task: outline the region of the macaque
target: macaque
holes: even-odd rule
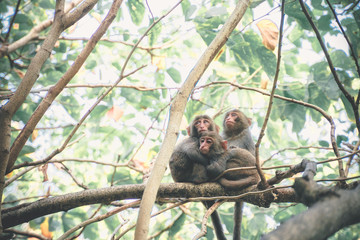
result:
[[[235,147],[233,148],[227,149],[227,141],[222,139],[216,132],[202,132],[199,141],[200,145],[199,148],[200,152],[208,158],[210,163],[207,167],[209,177],[213,179],[220,175],[224,171],[231,168],[255,166],[255,157],[247,150]],[[259,179],[256,169],[250,170],[241,170],[225,173],[218,181],[221,185],[227,189],[234,189],[245,188],[258,183]],[[237,240],[240,239],[241,231],[242,209],[242,201],[235,203],[234,212],[234,222],[233,239]]]
[[[198,138],[200,133],[206,131],[218,131],[217,127],[213,121],[209,116],[205,115],[198,115],[193,121],[187,129],[189,137],[185,139],[176,146],[175,149],[170,158],[170,162],[169,164],[172,177],[175,182],[190,182],[198,184],[210,181],[209,180],[206,170],[206,166],[208,165],[208,160],[200,153],[198,145]]]
[[[249,128],[251,124],[251,119],[246,117],[244,113],[236,109],[233,109],[225,114],[223,122],[224,131],[223,129],[222,135],[223,139],[227,141],[230,148],[235,147],[246,149],[253,155],[255,156],[255,147]]]
[[[219,131],[218,127],[208,115],[198,115],[193,121],[187,129],[189,137],[185,139],[176,146],[174,151],[171,156],[169,165],[172,177],[175,182],[189,182],[198,184],[211,181],[210,180],[207,173],[206,167],[209,163],[208,159],[199,152],[199,135],[206,131]],[[211,215],[217,239],[222,240],[226,240],[222,227],[220,218],[217,212],[215,210]],[[203,203],[206,208],[210,208],[214,202],[212,201],[204,201]]]
[[[244,149],[238,148],[227,148],[227,141],[222,139],[219,134],[213,131],[201,132],[199,142],[200,144],[199,149],[202,154],[207,157],[209,161],[209,165],[207,167],[208,174],[211,179],[213,179],[220,175],[225,170],[232,168],[246,167],[255,166],[255,157],[248,151]],[[250,170],[242,170],[232,171],[225,174],[218,180],[221,185],[228,189],[235,189],[244,188],[255,184],[259,181],[259,177],[255,168]]]
[[[244,113],[236,109],[227,112],[224,117],[223,124],[224,129],[222,135],[223,138],[228,141],[230,148],[236,147],[248,150],[251,154],[255,156],[255,146],[253,141],[251,135],[249,128],[251,124],[251,119],[246,117]],[[241,239],[241,227],[243,202],[239,201],[235,203],[234,222],[234,239]],[[222,182],[226,185],[227,183]],[[221,181],[226,181],[225,179]]]

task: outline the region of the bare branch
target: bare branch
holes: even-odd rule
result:
[[[264,134],[270,115],[272,107],[273,101],[274,96],[277,84],[279,74],[280,70],[281,56],[282,43],[283,31],[285,11],[285,0],[282,0],[281,9],[281,20],[279,36],[278,51],[276,71],[271,92],[268,106],[266,116],[265,116],[263,125],[260,131],[260,133],[257,141],[255,145],[255,149],[256,167],[261,180],[261,183],[264,188],[267,188],[268,186],[266,179],[263,173],[261,168],[260,161],[259,149],[261,142],[262,139],[265,134]]]
[[[302,9],[305,15],[308,20],[314,31],[327,60],[328,64],[333,76],[335,81],[337,84],[339,88],[351,105],[354,112],[356,123],[357,128],[360,133],[360,123],[358,107],[355,102],[354,99],[344,87],[339,78],[336,71],[325,45],[319,32],[307,10],[303,1],[304,0],[299,0]],[[339,162],[339,173],[341,177],[345,176],[343,167],[342,162]],[[334,149],[336,156],[339,156],[339,153],[336,147]]]
[[[130,208],[139,204],[140,200],[136,200],[121,207],[116,208],[102,215],[95,217],[89,219],[77,225],[70,229],[58,238],[58,240],[63,240],[71,234],[79,229],[92,223],[101,221],[118,213],[128,208]]]
[[[234,29],[238,24],[245,12],[249,4],[249,0],[239,0],[234,10],[219,32],[199,59],[197,63],[189,74],[187,78],[176,96],[170,110],[170,117],[165,137],[156,160],[145,190],[143,196],[137,220],[137,226],[135,232],[135,240],[139,240],[147,238],[151,211],[156,198],[156,193],[158,190],[159,186],[175,144],[179,129],[180,124],[188,98],[191,92],[207,68],[218,52],[223,46]]]
[[[62,211],[67,211],[74,208],[87,205],[98,203],[108,204],[112,201],[126,199],[141,199],[145,188],[145,184],[130,184],[98,189],[91,189],[42,199],[31,203],[21,204],[11,208],[2,209],[2,221],[5,229],[29,221],[38,217]],[[217,183],[206,183],[198,185],[187,183],[163,183],[159,189],[157,197],[160,201],[161,198],[170,198],[174,201],[179,201],[175,198],[185,199],[192,201],[201,201],[219,199],[224,199],[230,201],[236,200],[240,198],[244,201],[260,206],[267,206],[272,202],[297,202],[294,190],[287,186],[278,187],[262,191],[258,191],[256,187],[228,192]],[[276,190],[276,199],[273,192]]]
[[[39,105],[29,120],[24,128],[17,137],[14,142],[11,148],[10,153],[9,162],[7,168],[7,172],[10,172],[21,150],[25,144],[28,138],[31,134],[36,126],[50,106],[54,100],[60,93],[69,82],[77,73],[80,69],[83,64],[94,48],[99,39],[103,36],[115,17],[120,6],[123,0],[114,1],[108,14],[102,22],[91,38],[91,41],[88,42],[80,54],[79,54],[74,63],[66,72],[57,83],[54,87],[51,88],[46,96]],[[91,5],[85,5],[89,7],[93,5]],[[88,12],[91,9],[87,9]]]
[[[30,42],[30,41],[38,38],[40,33],[49,27],[53,24],[53,20],[47,20],[32,28],[28,34],[14,42],[7,46],[6,49],[0,49],[0,58],[5,54],[7,54],[12,52],[24,46]],[[75,0],[65,6],[64,14],[68,12],[79,4],[82,0]]]
[[[206,213],[203,218],[201,226],[201,232],[194,236],[193,240],[196,240],[206,235],[207,231],[207,227],[206,224],[209,217],[221,204],[225,202],[226,201],[217,201],[219,202],[215,202],[206,212]]]

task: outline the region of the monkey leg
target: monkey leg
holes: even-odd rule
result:
[[[214,211],[211,215],[211,219],[215,230],[215,234],[216,234],[218,240],[226,240],[226,239],[222,226],[220,216],[219,216],[217,211]],[[214,203],[214,201],[203,201],[202,203],[204,204],[207,209],[209,209]]]

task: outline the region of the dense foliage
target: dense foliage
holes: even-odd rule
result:
[[[128,0],[123,2],[114,20],[83,65],[42,116],[17,154],[9,155],[15,162],[14,166],[0,166],[7,169],[1,209],[8,208],[41,199],[89,189],[97,189],[110,186],[142,183],[147,177],[165,136],[171,103],[191,69],[222,27],[234,8],[234,1],[209,0],[205,1],[184,1],[165,17],[163,17],[178,1],[154,1]],[[358,99],[360,84],[358,59],[360,52],[360,1],[344,0],[321,0],[305,1],[306,7],[318,32],[317,37],[298,0],[287,0],[285,4],[285,16],[280,68],[271,114],[259,149],[263,167],[298,164],[305,158],[320,162],[336,156],[332,142],[330,117],[336,127],[334,137],[341,156],[346,155],[359,146]],[[251,132],[256,143],[264,122],[269,100],[269,95],[276,74],[278,29],[281,20],[280,7],[281,2],[256,0],[252,2],[238,26],[195,87],[188,101],[180,129],[180,139],[186,136],[186,127],[194,115],[206,113],[214,117],[217,124],[221,127],[223,112],[237,107],[252,119]],[[5,108],[22,82],[35,55],[44,48],[45,38],[50,35],[56,0],[2,0],[0,4],[0,110]],[[112,1],[102,0],[79,20],[63,31],[50,51],[51,55],[44,63],[29,93],[11,119],[11,144],[16,143],[22,130],[36,112],[37,107],[46,103],[46,98],[74,64],[111,7]],[[24,232],[37,233],[48,238],[57,238],[76,225],[96,215],[106,214],[117,206],[131,202],[127,200],[107,205],[95,204],[41,217],[11,228]],[[200,230],[204,209],[200,202],[192,202],[169,210],[153,218],[150,227],[150,235],[157,239],[190,239]],[[269,209],[246,204],[242,226],[242,238],[247,239],[258,239],[260,235],[272,231],[278,224],[307,209],[303,204],[273,203]],[[90,224],[74,234],[82,239],[106,239],[120,234],[129,229],[122,239],[132,239],[138,208],[129,208],[102,221]],[[316,179],[324,186],[333,186],[337,183],[331,180],[340,178],[338,161],[318,163]],[[230,237],[233,224],[233,203],[223,203],[218,210]],[[359,177],[359,157],[344,158],[345,177]],[[360,224],[342,229],[329,239],[359,239]],[[331,71],[321,43],[328,53],[337,75]],[[264,170],[267,178],[274,176],[276,169]],[[173,182],[167,170],[162,183]],[[292,185],[294,178],[283,180],[279,185]],[[155,205],[154,212],[166,208],[169,204]],[[6,130],[0,130],[0,142],[5,141]],[[121,79],[120,83],[107,94],[108,89]],[[206,239],[213,239],[213,233],[209,229]],[[339,87],[334,78],[338,78],[344,90]],[[150,29],[138,46],[138,40]],[[346,93],[355,101],[353,106]],[[81,6],[74,0],[75,8]],[[35,166],[28,164],[39,161]]]

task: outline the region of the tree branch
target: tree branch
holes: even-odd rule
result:
[[[144,193],[140,207],[135,234],[135,240],[139,240],[147,238],[151,212],[156,196],[155,194],[158,190],[159,186],[175,144],[177,137],[181,120],[184,112],[188,97],[202,75],[218,52],[226,42],[228,38],[243,16],[249,4],[249,0],[239,0],[233,12],[229,18],[215,38],[210,44],[198,61],[192,70],[176,96],[170,110],[170,117],[165,137],[162,145],[156,160]]]
[[[342,228],[360,222],[360,185],[354,190],[339,190],[330,195],[327,196],[316,203],[306,211],[299,214],[289,219],[289,220],[282,224],[275,230],[261,238],[263,240],[271,240],[280,239],[284,240],[301,239],[307,240],[316,239],[326,239]]]
[[[141,199],[145,188],[145,184],[133,184],[131,185],[124,185],[98,189],[92,189],[38,200],[32,203],[21,204],[14,207],[2,210],[2,220],[5,228],[9,228],[42,216],[62,211],[67,211],[74,208],[87,205],[98,203],[108,204],[115,200],[136,199]],[[246,193],[242,200],[255,205],[262,206],[269,206],[269,201],[276,202],[298,202],[294,190],[290,188],[276,189],[276,196],[275,200],[271,189],[259,192],[255,187],[250,188],[239,191],[227,191],[216,183],[206,183],[198,185],[187,183],[165,183],[160,186],[157,197],[161,203],[161,198],[180,198],[180,199],[193,198],[192,201],[201,201],[205,199],[200,197],[212,197],[220,200],[222,196],[228,196],[224,198],[230,202],[229,196],[236,196]],[[171,200],[176,201],[176,199]]]
[[[53,87],[51,87],[46,96],[39,105],[28,121],[26,125],[22,130],[15,140],[11,148],[9,160],[7,168],[7,172],[10,172],[21,150],[25,144],[27,140],[32,133],[34,129],[45,113],[51,105],[54,100],[77,73],[87,58],[95,47],[100,38],[103,36],[115,17],[120,6],[123,0],[118,0],[113,2],[113,4],[109,11],[107,15],[84,48],[78,56],[73,64]],[[83,9],[82,12],[83,14],[85,8],[88,12],[96,2],[97,1],[82,5],[78,8]]]
[[[281,7],[281,16],[278,47],[278,57],[277,62],[276,71],[274,79],[269,101],[267,111],[265,116],[263,125],[260,131],[260,133],[257,141],[255,145],[255,149],[256,167],[261,180],[261,183],[263,188],[267,188],[269,186],[267,182],[263,172],[261,168],[260,162],[259,149],[261,142],[262,139],[265,134],[264,134],[270,115],[272,107],[273,101],[274,96],[277,84],[279,74],[280,70],[281,56],[282,43],[283,31],[285,11],[285,0],[282,0]]]
[[[338,76],[336,71],[329,54],[318,30],[311,18],[311,17],[308,12],[303,1],[304,0],[299,0],[302,9],[305,15],[313,29],[324,53],[333,76],[335,81],[337,84],[339,88],[351,105],[354,112],[358,132],[360,132],[360,123],[358,107],[357,107],[353,97],[346,90],[342,84]],[[341,177],[345,176],[342,162],[339,161],[339,173]],[[336,146],[334,149],[336,156],[340,156]]]

